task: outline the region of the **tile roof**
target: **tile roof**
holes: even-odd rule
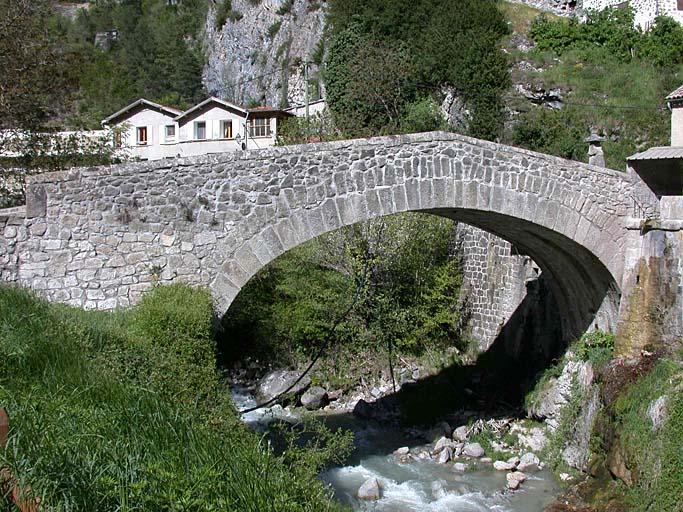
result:
[[[683,147],[678,147],[665,146],[661,147],[652,147],[643,152],[635,154],[627,158],[629,161],[640,160],[678,159],[683,159]]]
[[[666,97],[667,102],[668,101],[675,100],[683,100],[683,86],[681,86]]]
[[[163,105],[141,98],[124,107],[115,113],[101,121],[102,126],[103,125],[107,124],[128,112],[138,106],[142,105],[164,112],[169,116],[173,117],[181,113],[181,110]]]

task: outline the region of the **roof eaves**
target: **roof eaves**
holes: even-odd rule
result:
[[[666,101],[668,102],[677,101],[683,101],[683,86],[681,86],[666,97]]]
[[[212,103],[217,103],[223,106],[237,110],[246,114],[247,110],[242,107],[220,99],[215,97],[210,97],[197,104],[189,109],[181,113],[173,120],[178,121],[196,111],[200,109],[206,105]]]
[[[181,111],[177,109],[156,103],[150,101],[143,98],[139,98],[139,99],[133,102],[101,121],[101,124],[104,125],[108,124],[115,119],[119,117],[139,105],[146,105],[157,109],[165,112],[172,116],[178,115]]]

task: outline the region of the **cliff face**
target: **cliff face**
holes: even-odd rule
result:
[[[321,50],[318,46],[322,37],[325,24],[325,3],[311,0],[232,0],[230,13],[222,27],[217,21],[218,4],[209,9],[206,31],[206,47],[207,61],[203,75],[204,84],[210,94],[241,104],[258,103],[281,107],[303,103],[305,95],[304,62],[316,60],[320,62]],[[309,92],[312,100],[321,94],[322,82],[319,77],[317,64],[311,63],[309,67]]]

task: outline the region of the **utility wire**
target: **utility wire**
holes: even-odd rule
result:
[[[585,108],[615,110],[654,111],[667,111],[667,106],[616,105],[612,105],[597,103],[587,103],[562,100],[561,103],[566,106]],[[279,74],[286,70],[298,69],[298,65],[290,64],[279,69],[233,82],[229,82],[225,85],[219,88],[212,89],[213,94],[219,94],[223,92],[233,91],[240,86],[249,83]],[[493,101],[502,100],[508,101],[520,99],[520,97],[513,96],[508,93],[501,97],[494,95],[484,93],[470,89],[454,88],[454,94],[460,97],[479,98],[487,98]],[[412,81],[414,82],[406,81],[400,83],[397,87],[412,87],[442,92],[445,86],[429,84],[422,82]],[[223,80],[222,84],[226,84]]]

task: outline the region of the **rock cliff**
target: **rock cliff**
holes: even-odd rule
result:
[[[304,103],[305,92],[304,63],[309,60],[309,90],[312,100],[322,95],[322,82],[319,78],[318,67],[322,54],[322,40],[325,24],[325,3],[311,0],[232,0],[230,10],[224,24],[217,15],[224,0],[220,0],[209,9],[205,37],[207,61],[203,75],[204,84],[210,94],[241,104],[266,104],[279,107]]]

